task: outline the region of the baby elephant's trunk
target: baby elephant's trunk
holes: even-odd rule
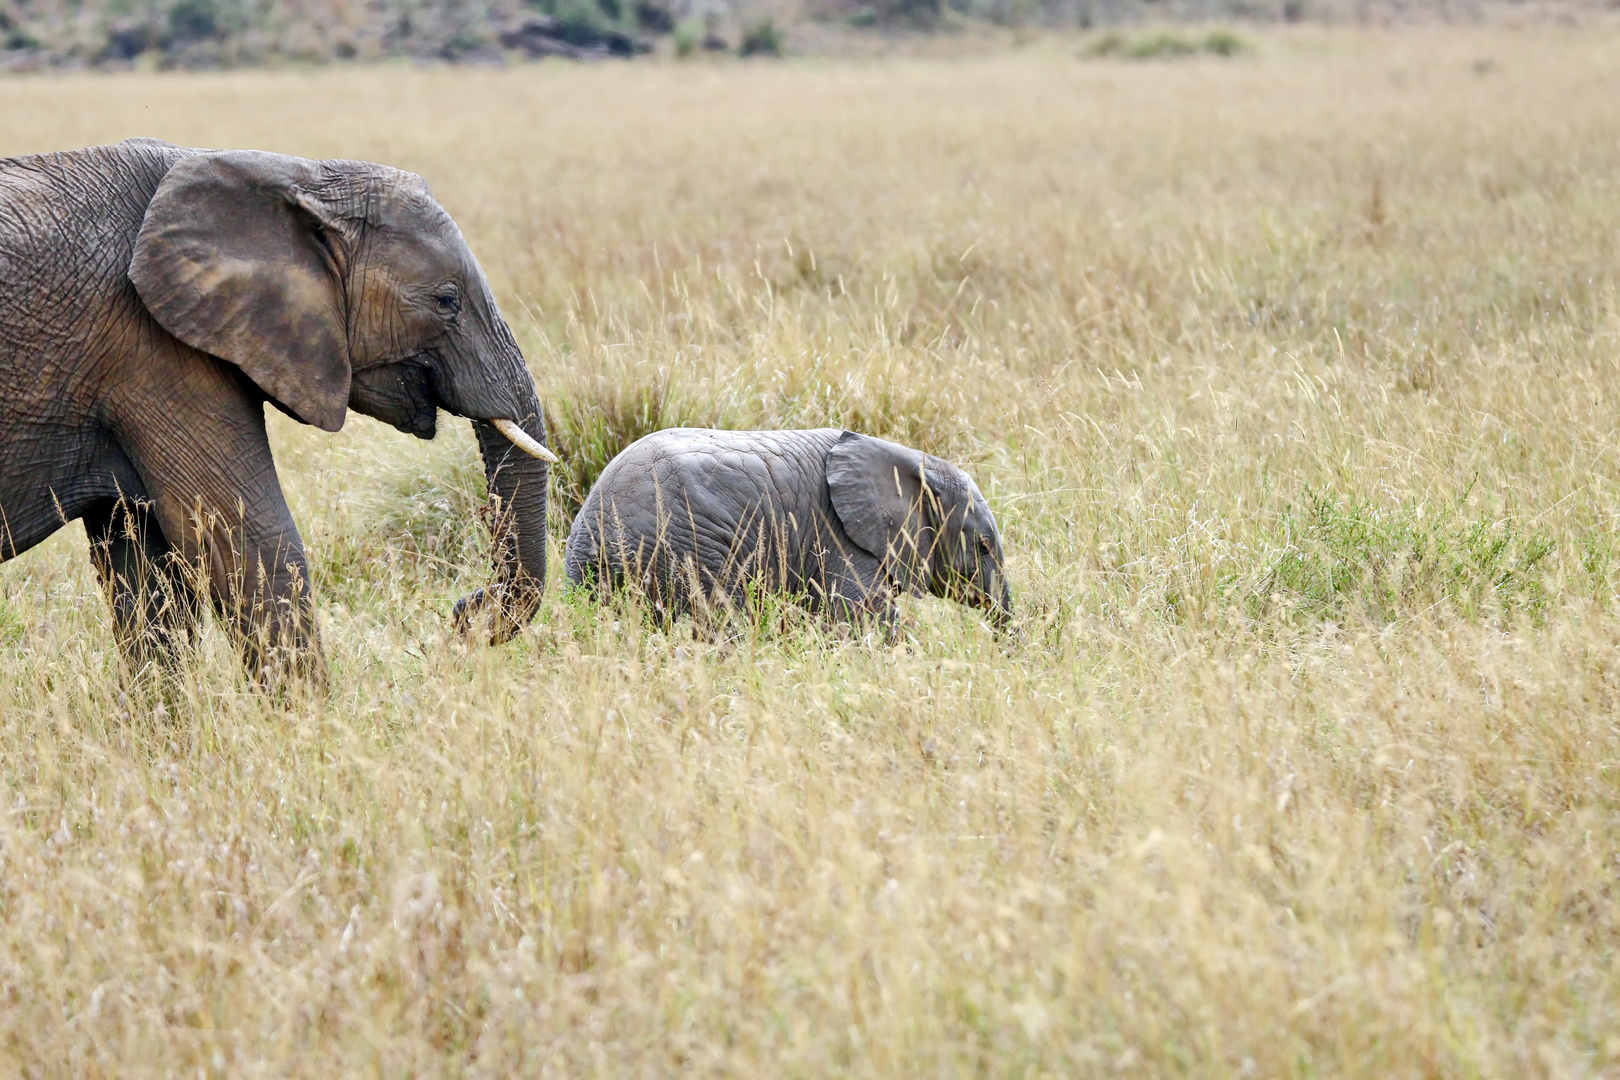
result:
[[[981,592],[980,606],[987,610],[992,627],[999,632],[1005,632],[1010,627],[1013,613],[1012,597],[1010,587],[1004,573],[994,568],[988,571],[989,587]]]
[[[1004,631],[1008,629],[1011,623],[1013,612],[1012,597],[1010,587],[1004,575],[998,573],[997,577],[1000,587],[999,594],[991,611],[991,623],[997,631]]]
[[[935,595],[942,596],[985,612],[992,627],[998,632],[1007,631],[1011,625],[1013,610],[1011,590],[1005,574],[995,560],[987,552],[970,572],[954,576],[950,570],[935,569]]]

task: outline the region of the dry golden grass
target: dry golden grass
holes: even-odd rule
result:
[[[844,424],[910,439],[968,463],[1004,524],[1023,634],[1001,643],[961,609],[913,604],[911,645],[891,651],[781,611],[719,644],[553,595],[533,629],[500,650],[464,646],[448,633],[448,602],[482,579],[478,465],[464,424],[423,445],[359,417],[333,437],[272,418],[281,474],[311,550],[334,685],[329,700],[282,707],[244,690],[229,649],[215,636],[168,705],[127,697],[77,527],[0,569],[0,1071],[36,1075],[771,1075],[1620,1076],[1620,485],[1620,109],[1620,35],[1449,31],[1268,37],[1247,57],[1150,64],[1077,60],[1073,42],[955,61],[295,73],[0,81],[0,153],[66,147],[131,135],[387,161],[425,173],[492,273],[576,468],[639,424]]]

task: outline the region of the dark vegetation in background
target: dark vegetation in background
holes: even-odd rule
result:
[[[512,59],[629,57],[651,51],[667,37],[676,56],[736,51],[747,56],[778,56],[787,50],[786,30],[770,0],[0,0],[0,71],[125,65],[198,68],[246,66],[275,61],[309,63],[396,58],[465,63],[501,63]],[[976,25],[1086,29],[1157,23],[1439,20],[1477,21],[1488,6],[1511,0],[808,0],[803,16],[824,25],[891,34],[940,32]],[[1107,34],[1092,46],[1096,54],[1137,58],[1202,53],[1228,55],[1240,47],[1236,38],[1219,32],[1203,37]]]
[[[1144,24],[1279,23],[1317,22],[1386,25],[1411,22],[1476,23],[1496,17],[1582,24],[1593,19],[1595,6],[1583,6],[1583,0],[1553,0],[1530,12],[1523,0],[811,0],[807,13],[811,19],[879,30],[931,31],[978,22],[1011,27],[1102,29]],[[1172,44],[1156,55],[1171,55],[1181,51]],[[1211,52],[1195,42],[1189,51]]]
[[[666,0],[0,0],[0,70],[146,65],[164,68],[225,68],[279,61],[311,63],[398,58],[467,63],[501,63],[509,59],[554,56],[576,59],[627,57],[652,51],[658,38],[673,33],[680,13]]]

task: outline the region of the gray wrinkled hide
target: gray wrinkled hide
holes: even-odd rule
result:
[[[736,431],[678,428],[653,433],[628,447],[608,464],[574,520],[565,555],[565,573],[571,584],[595,583],[610,590],[634,582],[666,616],[690,610],[696,597],[710,603],[739,602],[750,582],[765,590],[799,595],[811,607],[844,619],[868,613],[893,624],[896,586],[978,602],[947,586],[942,560],[917,551],[916,535],[934,538],[941,500],[935,498],[932,518],[923,508],[921,474],[924,465],[942,488],[962,491],[956,533],[965,516],[986,526],[998,576],[1002,551],[987,506],[965,474],[947,462],[895,444],[840,430]],[[1010,609],[1010,597],[1001,577],[979,606]]]
[[[279,484],[265,422],[266,405],[334,431],[352,409],[424,439],[434,436],[439,409],[470,419],[480,440],[490,492],[498,501],[495,584],[457,605],[488,618],[493,640],[514,634],[541,602],[546,574],[546,467],[518,450],[491,423],[506,418],[543,442],[542,410],[526,363],[462,234],[418,176],[363,161],[314,161],[253,151],[204,151],[137,138],[114,146],[0,159],[0,562],[22,554],[72,520],[83,520],[93,563],[113,608],[115,634],[133,669],[175,666],[200,631],[203,605],[209,602],[238,639],[245,661],[268,683],[288,669],[324,678],[304,547]]]
[[[656,432],[637,441],[609,462],[575,519],[565,554],[565,572],[570,583],[638,584],[664,612],[688,611],[695,591],[706,599],[729,597],[735,602],[751,579],[770,590],[805,594],[812,606],[835,605],[844,613],[890,613],[893,589],[883,577],[879,561],[852,541],[839,523],[829,498],[825,458],[842,433],[839,429],[756,432],[677,428]]]

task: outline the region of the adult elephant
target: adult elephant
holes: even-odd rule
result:
[[[264,403],[328,432],[340,429],[350,408],[424,439],[434,437],[438,408],[474,420],[496,514],[496,586],[458,602],[457,617],[488,614],[493,639],[502,641],[534,614],[545,579],[546,451],[541,407],[524,360],[460,231],[417,175],[357,161],[315,161],[256,151],[200,151],[137,138],[112,146],[0,160],[0,559],[12,559],[76,518],[84,521],[96,569],[111,601],[117,638],[133,663],[169,662],[194,630],[205,594],[239,638],[248,666],[268,680],[289,669],[324,679],[302,541],[286,505],[267,441]]]

